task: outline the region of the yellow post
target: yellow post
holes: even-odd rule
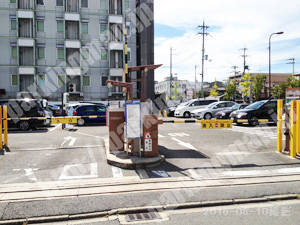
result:
[[[296,146],[296,150],[299,155],[300,153],[300,136],[299,138],[300,132],[300,101],[297,101],[297,131]]]
[[[292,158],[296,158],[296,138],[297,140],[296,131],[296,120],[295,113],[297,109],[296,103],[297,102],[293,100],[291,103],[290,120],[290,155]]]
[[[167,110],[164,110],[164,115],[162,116],[167,117]]]
[[[3,136],[2,133],[2,122],[3,124],[2,115],[2,106],[0,106],[0,150],[3,150],[3,146],[2,137]]]
[[[159,110],[159,115],[157,116],[162,116],[161,110]]]
[[[7,112],[7,106],[3,106],[3,116],[4,120],[3,124],[4,130],[4,143],[5,147],[8,147],[8,127]]]
[[[277,152],[282,152],[282,142],[283,126],[282,116],[283,114],[283,100],[278,100],[277,111]]]

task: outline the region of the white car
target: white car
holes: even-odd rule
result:
[[[228,110],[234,105],[238,104],[237,103],[230,101],[220,101],[222,102],[218,102],[212,103],[205,108],[199,109],[192,111],[192,116],[198,119],[202,119],[209,120],[212,118],[214,118],[216,113],[221,111]]]
[[[187,118],[191,117],[191,112],[194,110],[204,108],[208,105],[214,102],[217,102],[217,100],[205,100],[193,99],[195,100],[191,100],[188,102],[184,103],[176,108],[175,113],[174,112],[175,117],[183,117]]]

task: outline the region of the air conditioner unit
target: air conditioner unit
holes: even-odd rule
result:
[[[75,93],[76,91],[76,84],[74,83],[70,83],[69,86],[69,93]]]

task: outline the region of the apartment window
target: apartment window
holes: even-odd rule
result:
[[[58,78],[58,86],[60,87],[65,86],[65,76],[61,75],[59,75]]]
[[[130,62],[131,60],[131,52],[129,50],[127,53],[127,61]]]
[[[16,0],[10,0],[10,3],[16,3]]]
[[[82,34],[88,34],[88,23],[82,23],[81,26],[82,30]]]
[[[58,48],[57,51],[57,57],[58,59],[62,59],[63,61],[64,57],[64,49],[62,48]]]
[[[127,32],[127,36],[131,36],[131,26],[130,25],[126,25]]]
[[[12,58],[17,58],[17,47],[13,46],[15,47],[11,47],[11,52]]]
[[[45,75],[38,75],[38,85],[41,86],[45,86]]]
[[[11,85],[13,86],[17,86],[18,84],[18,76],[16,75],[11,75]]]
[[[82,49],[82,59],[87,61],[88,59],[89,61],[89,49]]]
[[[42,20],[38,20],[37,23],[37,31],[44,32],[44,21]]]
[[[106,9],[107,8],[106,4],[106,0],[100,0],[100,8],[102,9]]]
[[[44,0],[36,0],[36,4],[39,5],[44,5]]]
[[[81,7],[88,8],[88,0],[81,0]]]
[[[102,76],[101,79],[101,86],[106,86],[106,82],[108,79],[108,77],[106,76]]]
[[[62,21],[58,21],[57,24],[57,32],[63,32],[64,30],[64,26]]]
[[[101,60],[105,61],[106,59],[107,61],[107,50],[101,50]]]
[[[63,6],[63,0],[56,0],[56,6]]]
[[[90,85],[90,76],[83,76],[83,86],[89,87]]]
[[[11,30],[16,30],[17,29],[16,20],[11,20]]]
[[[109,30],[107,28],[107,24],[100,24],[100,34],[107,34],[107,30]]]
[[[38,50],[38,59],[44,59],[45,57],[45,48],[43,47],[39,47]]]
[[[130,8],[130,5],[129,0],[125,0],[125,6],[124,4],[125,10],[126,10]]]

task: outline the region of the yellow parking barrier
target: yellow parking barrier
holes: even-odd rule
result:
[[[283,114],[283,100],[278,100],[277,111],[277,122],[278,120],[277,125],[277,152],[282,152],[282,143],[283,127],[283,122],[282,118]]]
[[[238,123],[248,123],[249,120],[237,120]]]
[[[296,158],[296,142],[297,136],[296,132],[297,116],[297,101],[294,100],[292,101],[291,102],[290,122],[291,127],[290,132],[290,155],[292,158]]]
[[[296,146],[296,150],[299,155],[300,153],[300,136],[299,138],[300,132],[300,101],[297,101],[297,129],[296,133],[297,131]]]
[[[161,110],[159,110],[159,115],[157,116],[162,116]]]
[[[8,147],[8,127],[7,112],[7,106],[3,106],[3,116],[4,120],[3,124],[4,128],[4,143],[5,147]]]
[[[2,139],[3,141],[2,127],[2,122],[3,124],[2,117],[2,106],[0,106],[0,150],[3,150],[3,142]]]

